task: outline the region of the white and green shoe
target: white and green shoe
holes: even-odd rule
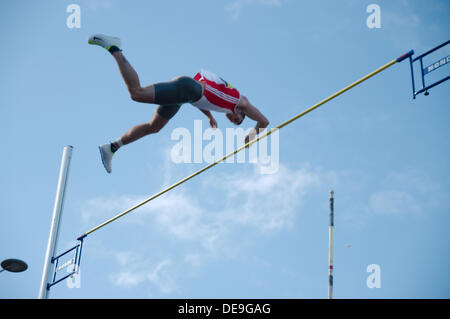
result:
[[[104,48],[109,51],[111,47],[115,46],[119,49],[121,49],[121,42],[120,38],[116,37],[113,37],[101,34],[96,34],[89,37],[88,42],[89,44],[94,45],[98,45]]]
[[[102,162],[107,172],[110,173],[112,172],[112,158],[114,154],[111,150],[111,143],[106,143],[108,144],[103,144],[99,146],[100,155],[101,155]]]

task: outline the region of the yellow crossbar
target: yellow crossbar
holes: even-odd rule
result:
[[[246,144],[245,144],[218,160],[210,164],[186,177],[163,190],[112,218],[86,232],[78,238],[79,240],[83,238],[105,226],[129,213],[153,200],[198,175],[239,152],[271,134],[277,130],[289,124],[319,107],[368,79],[391,66],[397,62],[400,62],[399,59],[395,59],[351,84],[316,104],[299,114],[286,121],[274,128],[265,132]]]

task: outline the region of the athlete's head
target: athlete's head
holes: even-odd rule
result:
[[[240,125],[243,121],[245,117],[245,113],[244,113],[240,111],[236,111],[235,113],[227,113],[226,116],[231,122],[237,125]]]

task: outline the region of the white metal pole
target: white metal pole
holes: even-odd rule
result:
[[[47,299],[49,290],[47,289],[47,285],[52,274],[53,267],[52,266],[52,259],[55,255],[59,231],[60,222],[62,213],[69,168],[73,147],[69,145],[64,147],[56,194],[50,231],[47,248],[39,294],[38,299]]]
[[[329,279],[328,292],[328,299],[332,299],[333,297],[333,242],[334,220],[334,192],[332,189],[330,192],[330,214],[329,235],[329,268],[328,275]]]

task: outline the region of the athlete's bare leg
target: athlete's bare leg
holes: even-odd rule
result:
[[[154,103],[155,90],[153,84],[146,87],[141,87],[138,75],[134,68],[131,65],[122,53],[121,51],[116,51],[112,54],[117,63],[122,76],[126,84],[131,97],[135,101],[145,103]]]
[[[121,138],[122,144],[125,145],[133,142],[147,135],[159,132],[167,123],[169,121],[161,116],[155,111],[154,115],[150,122],[137,125],[133,127],[124,134]],[[113,144],[118,148],[117,142]]]

